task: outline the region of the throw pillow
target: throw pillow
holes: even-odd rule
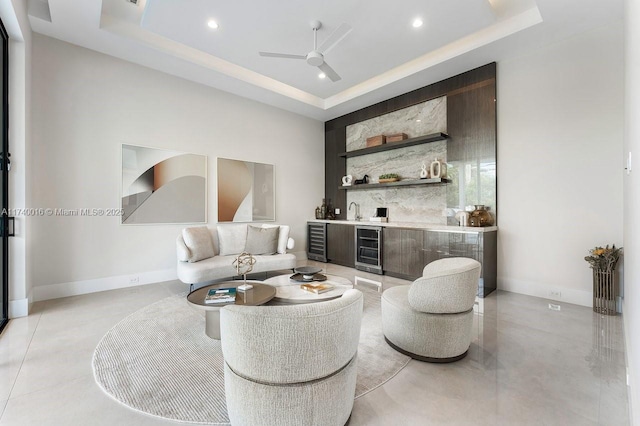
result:
[[[287,248],[290,228],[287,226],[280,225],[279,227],[278,225],[279,231],[279,235],[277,251],[278,254],[286,254],[287,252]]]
[[[247,224],[229,224],[227,225],[218,225],[217,229],[219,246],[220,255],[231,255],[243,253],[246,243],[247,237]]]
[[[279,227],[259,227],[249,226],[248,228],[246,245],[244,251],[256,255],[271,255],[276,253],[278,245],[278,237]]]
[[[185,244],[189,250],[188,262],[195,262],[215,256],[214,255],[214,248],[210,232],[206,226],[199,227],[184,228],[182,232]]]

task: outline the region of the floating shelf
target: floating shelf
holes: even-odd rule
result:
[[[337,188],[340,190],[360,190],[373,189],[393,187],[406,186],[438,185],[443,184],[450,183],[450,180],[441,178],[434,178],[430,179],[422,179],[402,180],[394,182],[386,183],[379,183],[363,184],[347,186],[341,186]]]
[[[392,142],[372,147],[361,149],[340,153],[339,156],[347,158],[352,157],[376,153],[416,145],[444,140],[450,137],[444,133],[435,133],[427,135],[412,138],[399,142]]]

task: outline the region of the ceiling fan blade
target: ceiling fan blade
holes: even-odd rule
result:
[[[326,76],[330,78],[332,82],[335,82],[341,80],[341,77],[326,63],[324,63],[318,66],[318,67],[321,71],[325,73]]]
[[[347,23],[343,23],[327,38],[317,50],[322,53],[326,53],[330,50],[346,36],[352,29]]]
[[[290,59],[306,59],[306,55],[285,54],[278,53],[264,52],[259,52],[259,55],[265,57],[287,58]]]

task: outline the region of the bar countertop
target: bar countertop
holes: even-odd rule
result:
[[[498,230],[498,226],[482,227],[456,226],[413,222],[377,222],[365,220],[355,221],[357,220],[331,220],[309,219],[308,222],[317,223],[325,223],[342,224],[356,226],[370,226],[391,227],[428,230],[448,232],[475,232],[479,233],[490,232],[494,232]]]

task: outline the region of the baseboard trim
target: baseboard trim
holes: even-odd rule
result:
[[[8,307],[8,315],[10,319],[15,318],[24,317],[28,316],[29,308],[29,298],[23,298],[25,299],[10,300]]]
[[[176,269],[168,269],[164,270],[152,271],[132,274],[69,282],[38,286],[34,287],[32,291],[32,302],[35,302],[59,298],[92,293],[123,288],[132,287],[177,279],[177,274]],[[293,252],[297,260],[306,260],[306,252]]]
[[[582,306],[591,307],[593,302],[593,296],[592,291],[576,290],[563,287],[554,286],[538,282],[531,282],[527,281],[510,279],[502,277],[497,277],[497,285],[498,289],[507,291],[561,302],[574,304]],[[561,297],[554,296],[551,292],[559,292],[561,293]]]
[[[143,285],[173,280],[177,280],[177,274],[176,269],[167,269],[165,270],[151,271],[132,274],[78,281],[39,286],[33,287],[33,299],[35,302],[59,298],[98,292]]]

